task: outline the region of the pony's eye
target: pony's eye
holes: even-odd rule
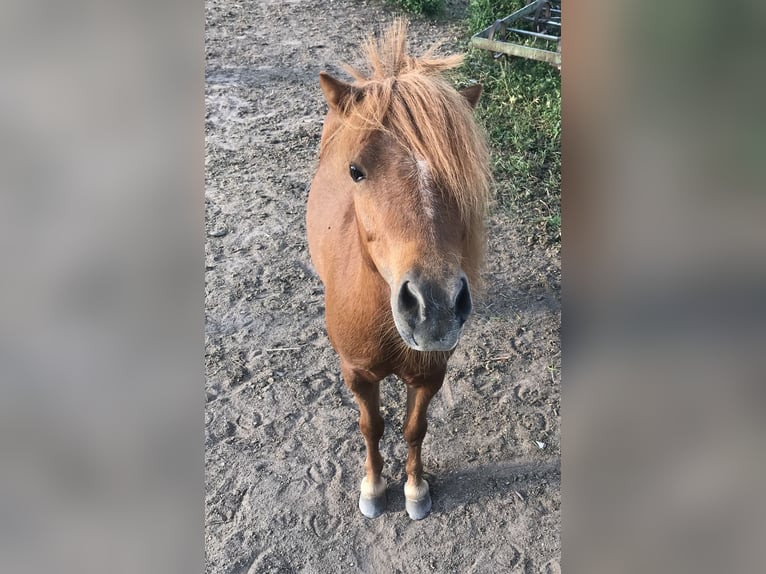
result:
[[[354,164],[350,164],[349,171],[351,177],[354,182],[358,182],[365,179],[365,174],[356,166]]]

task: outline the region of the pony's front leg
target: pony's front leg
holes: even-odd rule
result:
[[[386,482],[381,476],[383,461],[379,449],[379,443],[384,431],[384,421],[380,413],[379,380],[375,380],[369,373],[341,364],[342,374],[347,385],[353,393],[360,409],[359,425],[366,444],[366,459],[365,463],[366,475],[361,484],[359,507],[363,515],[369,518],[377,518],[386,508]]]
[[[427,430],[427,409],[432,398],[441,387],[444,376],[443,370],[439,375],[419,381],[415,380],[405,381],[407,385],[407,413],[404,428],[404,436],[409,448],[406,469],[408,479],[404,489],[405,495],[406,509],[410,518],[417,521],[427,516],[431,509],[431,500],[428,482],[422,478],[423,472],[423,466],[421,456],[421,446]]]

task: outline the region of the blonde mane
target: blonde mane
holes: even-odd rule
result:
[[[429,164],[431,174],[438,187],[453,200],[469,232],[469,260],[464,262],[465,270],[475,287],[481,283],[479,273],[484,251],[484,219],[489,194],[490,178],[488,155],[484,134],[475,121],[471,105],[444,77],[443,72],[459,65],[463,59],[462,54],[439,58],[433,54],[438,46],[431,47],[421,58],[407,54],[407,22],[397,19],[378,41],[368,37],[364,50],[369,71],[364,72],[346,65],[346,69],[353,77],[358,96],[347,99],[341,112],[344,129],[333,134],[329,139],[340,138],[339,144],[353,145],[363,132],[384,131]]]

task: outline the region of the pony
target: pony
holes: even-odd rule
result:
[[[325,321],[329,340],[339,356],[342,376],[360,408],[359,426],[366,445],[365,476],[361,481],[359,507],[364,517],[375,518],[386,509],[386,481],[381,475],[383,461],[378,447],[385,427],[380,411],[379,381],[394,373],[406,385],[407,397],[403,433],[408,446],[405,492],[406,509],[411,519],[423,519],[431,510],[429,486],[423,475],[421,447],[427,428],[427,406],[443,384],[447,365],[472,310],[471,288],[479,285],[485,242],[484,222],[490,181],[486,140],[472,114],[483,88],[479,84],[457,91],[442,73],[460,64],[463,56],[436,57],[436,45],[419,58],[407,53],[407,22],[397,19],[377,41],[370,36],[364,45],[369,72],[345,66],[354,81],[348,83],[321,71],[319,81],[328,109],[322,129],[318,166],[309,191],[307,209],[307,235],[311,260],[325,288]]]

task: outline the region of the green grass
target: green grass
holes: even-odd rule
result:
[[[420,14],[428,16],[433,16],[441,13],[444,7],[443,0],[389,0],[390,3],[406,12],[414,14]]]
[[[485,28],[497,19],[503,18],[507,16],[531,2],[531,0],[471,0],[469,4],[469,11],[468,22],[470,33],[473,34]]]
[[[476,114],[485,127],[490,141],[497,208],[516,214],[516,220],[533,241],[539,240],[546,244],[560,243],[561,231],[561,73],[549,64],[513,57],[494,58],[494,53],[469,47],[464,64],[454,74],[455,84],[463,86],[475,82],[481,83],[484,89]],[[497,19],[506,17],[527,4],[532,0],[471,0],[466,21],[466,38],[485,28]],[[433,16],[443,11],[443,0],[387,0],[408,13]]]
[[[560,72],[548,64],[524,59],[503,57],[495,59],[492,52],[471,48],[463,65],[457,72],[455,79],[460,86],[475,81],[482,83],[484,90],[477,112],[487,131],[492,152],[492,163],[498,207],[517,213],[519,221],[530,233],[548,243],[560,242],[561,216],[560,200],[561,176],[561,83]],[[485,28],[498,18],[502,18],[525,5],[524,1],[471,0],[467,23],[470,35]]]

